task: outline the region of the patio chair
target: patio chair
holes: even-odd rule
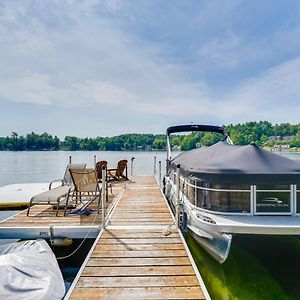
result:
[[[78,170],[74,169],[70,169],[70,172],[74,187],[68,191],[68,194],[66,200],[64,212],[64,217],[67,213],[67,210],[69,205],[75,202],[77,204],[79,200],[81,205],[78,211],[86,209],[90,205],[96,200],[98,200],[97,209],[97,213],[99,213],[101,190],[99,185],[99,181],[97,180],[96,171],[93,169]]]
[[[82,171],[86,168],[86,164],[68,164],[66,168],[65,173],[63,179],[59,179],[52,181],[49,185],[49,190],[36,195],[31,198],[27,212],[27,216],[29,215],[31,207],[34,205],[52,205],[56,206],[56,216],[58,216],[59,209],[63,200],[65,200],[71,189],[73,185],[71,176],[70,171],[71,169],[78,170],[82,170]],[[56,187],[52,187],[55,182],[59,182],[62,184]]]
[[[101,181],[102,179],[102,169],[104,166],[107,171],[107,166],[108,162],[104,160],[100,161],[98,161],[95,166],[95,169],[98,180]]]
[[[120,160],[117,165],[117,168],[113,169],[108,169],[107,172],[108,181],[115,181],[128,180],[127,173],[127,165],[128,161],[126,160]],[[125,176],[124,174],[125,171]]]
[[[113,194],[112,189],[112,184],[107,182],[109,181],[107,179],[108,178],[107,173],[107,166],[108,162],[104,160],[100,161],[98,161],[95,166],[96,174],[99,181],[100,182],[102,182],[102,170],[104,166],[106,170],[105,180],[106,180],[106,201],[108,201],[108,188],[110,188],[111,194]]]

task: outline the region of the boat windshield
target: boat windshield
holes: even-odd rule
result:
[[[258,185],[236,184],[211,184],[211,183],[198,180],[188,179],[190,180],[181,180],[181,184],[180,188],[183,193],[191,204],[203,209],[218,213],[250,214],[263,215],[285,215],[295,213],[300,213],[300,185]]]
[[[201,208],[213,211],[223,212],[244,213],[250,213],[250,209],[251,191],[250,185],[229,185],[211,184],[207,182],[193,181],[194,185],[198,188],[192,188],[191,185],[188,189],[187,195],[189,200],[192,204]]]

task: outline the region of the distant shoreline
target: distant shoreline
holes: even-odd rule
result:
[[[23,136],[13,131],[10,136],[0,137],[0,151],[165,151],[166,147],[166,134],[140,134],[136,133],[128,134],[124,134],[108,137],[88,137],[82,138],[74,136],[65,136],[64,140],[45,132],[39,135],[33,132]],[[292,125],[288,123],[276,124],[274,125],[267,121],[261,121],[259,122],[248,122],[241,124],[235,124],[225,125],[224,129],[236,145],[247,145],[253,143],[265,149],[272,150],[290,152],[300,152],[300,123]],[[209,132],[193,132],[185,135],[173,133],[170,137],[170,141],[173,147],[182,151],[194,149],[198,146],[209,146],[219,141],[223,138],[220,134]]]
[[[84,149],[76,150],[61,149],[55,150],[51,150],[45,149],[43,150],[0,150],[0,154],[2,152],[150,152],[155,153],[160,152],[158,153],[166,152],[166,149],[150,150],[82,150]],[[266,147],[262,147],[262,149],[273,152],[292,153],[300,153],[300,149],[285,149],[281,150],[275,149],[271,149]],[[173,150],[173,152],[176,152],[187,151],[189,150]]]
[[[65,149],[52,150],[46,149],[42,150],[38,149],[40,150],[0,150],[0,154],[2,152],[154,152],[152,153],[161,152],[166,152],[166,150],[158,149],[160,150],[85,150],[81,149],[77,150],[63,150]],[[172,151],[174,152],[178,152],[177,149],[176,151]]]

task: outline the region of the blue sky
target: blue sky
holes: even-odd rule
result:
[[[8,135],[13,131],[23,134],[33,131],[39,133],[47,132],[62,137],[66,135],[89,136],[107,136],[124,133],[163,133],[168,126],[183,123],[206,123],[219,125],[256,120],[266,120],[276,123],[286,122],[300,123],[300,1],[244,1],[232,0],[222,1],[206,0],[185,1],[179,0],[141,1],[97,0],[66,1],[0,0],[0,135]]]

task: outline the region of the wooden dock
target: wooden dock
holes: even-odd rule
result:
[[[63,214],[63,210],[60,210],[58,216],[56,216],[56,209],[51,205],[35,205],[31,208],[29,216],[27,216],[27,209],[19,212],[15,215],[0,222],[0,238],[8,239],[12,238],[17,239],[30,239],[41,238],[58,237],[81,238],[87,237],[87,232],[89,238],[96,238],[99,233],[101,224],[101,214],[97,215],[93,214],[89,215],[75,215],[70,214],[64,217]],[[124,188],[124,183],[117,183],[113,185],[113,195],[109,192],[108,197],[108,201],[105,202],[106,206],[106,210],[109,210]],[[96,210],[97,204],[95,201],[89,208]]]
[[[108,222],[106,229],[101,231],[84,264],[74,281],[65,299],[173,299],[205,299],[209,297],[180,231],[174,228],[170,235],[164,236],[161,231],[174,222],[168,206],[158,186],[154,177],[133,177],[126,190],[117,204]]]

